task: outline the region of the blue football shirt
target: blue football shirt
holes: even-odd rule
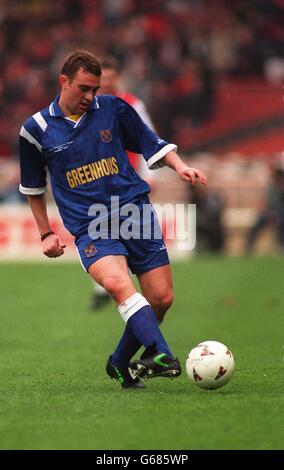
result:
[[[75,236],[87,227],[92,219],[88,214],[89,208],[96,203],[103,204],[110,209],[112,196],[119,196],[120,205],[136,201],[151,190],[149,185],[139,177],[129,162],[126,150],[132,151],[143,155],[150,170],[163,165],[162,159],[169,151],[177,149],[176,145],[168,143],[155,134],[141,119],[135,110],[122,99],[109,95],[96,96],[88,110],[75,122],[65,117],[58,104],[58,96],[49,106],[26,120],[21,129],[19,146],[21,173],[20,191],[27,195],[38,195],[46,192],[46,168],[48,169],[54,198],[65,226]]]

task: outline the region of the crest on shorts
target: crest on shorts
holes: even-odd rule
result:
[[[93,256],[97,251],[97,250],[94,244],[92,243],[90,243],[84,250],[86,256],[89,257]]]
[[[110,130],[108,129],[104,130],[101,130],[100,133],[101,139],[103,142],[108,143],[112,141],[112,135]]]

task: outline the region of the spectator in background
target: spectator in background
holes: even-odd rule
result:
[[[212,109],[214,93],[213,92],[213,84],[212,75],[206,65],[193,60],[185,60],[179,74],[173,85],[177,101],[175,113],[179,116],[186,116],[190,118],[193,126],[198,126],[209,116]]]
[[[220,194],[201,189],[197,187],[190,187],[189,202],[196,205],[196,226],[197,248],[198,251],[206,251],[219,252],[223,250],[225,237],[224,227],[222,218],[223,214],[224,204]]]
[[[271,180],[266,192],[264,207],[257,216],[255,222],[249,231],[246,242],[246,252],[250,254],[257,239],[263,230],[270,225],[275,228],[278,245],[281,250],[284,250],[284,161],[279,161],[271,168]]]
[[[18,189],[20,177],[19,166],[17,161],[13,160],[8,160],[4,159],[1,161],[0,159],[0,203],[10,204],[17,203],[26,203],[26,197],[22,194],[20,194]]]
[[[1,22],[0,39],[1,68],[0,87],[1,121],[0,130],[0,156],[8,157],[17,153],[16,143],[19,125],[34,109],[46,106],[57,91],[56,72],[70,46],[87,48],[95,51],[98,56],[114,55],[125,64],[125,73],[129,82],[127,87],[139,95],[151,108],[151,114],[160,134],[169,140],[177,140],[180,150],[190,150],[192,127],[200,127],[211,114],[213,93],[212,74],[216,83],[227,77],[254,75],[260,76],[265,73],[269,81],[278,82],[282,75],[283,47],[283,2],[279,0],[252,2],[241,0],[237,2],[189,0],[146,1],[128,0],[99,0],[95,2],[78,0],[58,0],[54,2],[1,0]],[[19,115],[19,106],[23,112]]]

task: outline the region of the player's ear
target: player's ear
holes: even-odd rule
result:
[[[63,85],[66,85],[69,81],[68,77],[65,75],[61,74],[59,77],[59,81],[62,88],[65,86]]]

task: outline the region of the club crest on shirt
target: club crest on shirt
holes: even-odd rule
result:
[[[108,129],[104,130],[101,130],[100,133],[101,139],[103,142],[108,143],[112,141],[112,135],[110,130]]]
[[[84,250],[86,256],[89,257],[93,256],[97,251],[97,250],[94,244],[92,243],[90,243]]]

